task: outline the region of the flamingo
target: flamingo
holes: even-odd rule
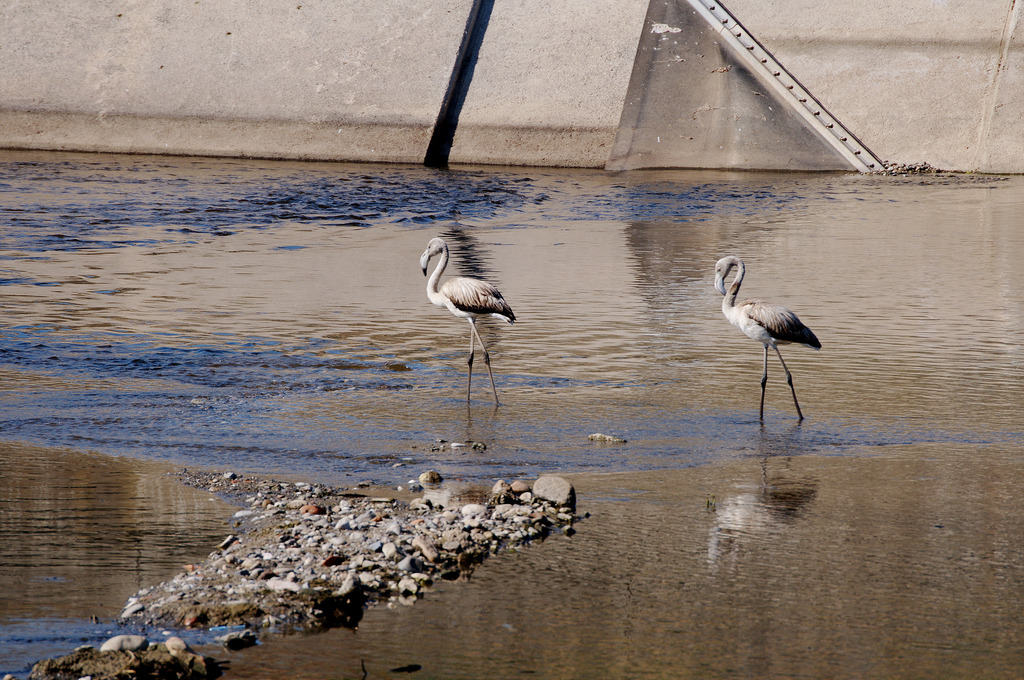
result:
[[[471,328],[470,349],[468,360],[469,374],[467,384],[467,403],[469,403],[475,347],[474,341],[479,342],[490,379],[495,405],[499,403],[491,369],[489,354],[476,328],[476,321],[478,317],[492,316],[513,325],[517,317],[499,290],[489,283],[475,278],[461,277],[451,277],[439,288],[439,280],[449,261],[449,248],[442,238],[432,238],[420,258],[420,267],[426,276],[429,262],[433,256],[440,254],[440,260],[427,282],[427,297],[434,305],[448,309],[454,315],[468,320]]]
[[[786,373],[787,381],[791,389],[799,420],[804,420],[796,395],[791,374],[778,348],[778,344],[799,343],[819,350],[822,345],[813,332],[801,322],[795,313],[785,307],[754,299],[745,300],[737,304],[736,299],[745,274],[745,266],[741,259],[735,256],[727,256],[717,262],[715,268],[715,287],[724,297],[721,310],[728,320],[752,339],[764,345],[764,368],[761,385],[760,418],[763,422],[764,397],[767,380],[768,354],[769,347],[775,350]],[[725,286],[725,279],[735,267],[738,271],[728,290]]]

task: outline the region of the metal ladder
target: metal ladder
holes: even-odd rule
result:
[[[864,173],[884,170],[884,164],[833,116],[742,25],[718,0],[688,0],[693,7],[708,23],[736,52],[753,73],[760,74],[784,102],[796,112],[856,169]]]

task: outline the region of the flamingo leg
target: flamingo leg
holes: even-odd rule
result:
[[[759,417],[762,422],[763,420],[763,411],[768,372],[768,345],[764,345],[763,375],[761,381],[761,388],[760,411]]]
[[[471,328],[470,343],[470,350],[468,358],[468,369],[467,392],[467,404],[470,400],[472,376],[472,370],[474,358],[475,345],[474,344],[474,334],[475,330],[473,322],[470,321]]]
[[[495,405],[497,406],[499,403],[490,362],[489,354],[484,344],[477,331],[475,324],[471,320],[471,327],[473,335],[475,335],[476,339],[479,343],[484,355],[484,362],[487,368],[492,388]]]
[[[791,374],[783,359],[780,351],[775,346],[775,350],[782,365],[786,373],[788,383],[790,387],[800,422],[804,419],[796,395]],[[766,348],[766,362],[767,360],[767,346]]]

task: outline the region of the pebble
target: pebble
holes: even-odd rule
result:
[[[183,654],[193,654],[194,652],[182,638],[175,636],[171,636],[166,639],[163,644],[168,651],[172,656],[177,656]]]
[[[487,507],[481,504],[466,504],[461,509],[462,517],[480,517],[487,513]]]
[[[439,555],[437,548],[431,539],[425,536],[418,536],[412,540],[411,544],[414,549],[419,551],[428,562],[435,563]]]
[[[126,651],[133,652],[147,649],[150,643],[146,637],[137,635],[119,635],[111,638],[104,642],[100,648],[100,652]]]
[[[295,582],[280,578],[274,577],[268,579],[264,582],[267,588],[276,592],[282,592],[286,591],[297,592],[301,591],[301,585]]]
[[[125,618],[129,617],[141,611],[145,608],[141,603],[135,602],[130,601],[121,613],[120,617]]]
[[[533,486],[533,495],[560,507],[575,508],[576,500],[575,488],[564,478],[552,475],[542,475],[535,482]]]
[[[440,484],[443,480],[442,476],[434,470],[429,470],[419,475],[418,479],[421,484],[428,485],[433,485]]]
[[[589,435],[588,440],[595,441],[613,443],[627,443],[626,439],[615,436],[598,433]]]
[[[243,630],[229,633],[219,639],[223,646],[230,650],[234,651],[243,649],[257,645],[257,639],[255,634],[250,630]]]

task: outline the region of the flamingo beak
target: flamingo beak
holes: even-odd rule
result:
[[[724,276],[716,276],[715,285],[716,290],[722,295],[726,295],[726,291],[724,279]]]
[[[427,270],[430,258],[430,254],[429,251],[425,251],[421,256],[420,260],[420,264],[422,271],[425,276],[427,275]]]

